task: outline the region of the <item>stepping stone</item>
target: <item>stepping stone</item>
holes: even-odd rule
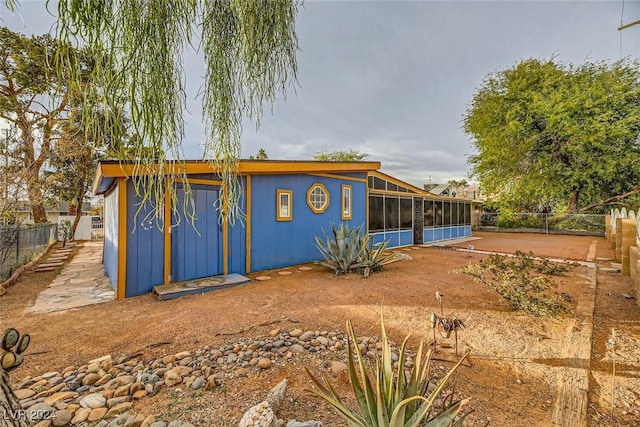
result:
[[[39,267],[35,269],[35,272],[42,272],[53,271],[54,269],[54,267]]]
[[[303,266],[299,267],[299,270],[304,271],[309,271],[313,270],[313,267],[307,266]]]
[[[278,274],[281,275],[290,275],[293,273],[290,271],[279,271]]]
[[[254,279],[258,281],[264,281],[269,280],[272,278],[269,276],[258,276]]]

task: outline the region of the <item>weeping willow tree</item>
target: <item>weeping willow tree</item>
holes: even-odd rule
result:
[[[259,125],[265,103],[271,106],[279,94],[286,96],[286,88],[296,81],[296,65],[297,37],[295,31],[295,19],[299,3],[295,0],[105,0],[61,0],[47,3],[48,10],[57,7],[56,35],[61,44],[81,48],[93,56],[95,67],[91,70],[92,88],[96,88],[91,98],[99,97],[107,112],[129,115],[131,129],[115,126],[107,129],[93,128],[91,108],[82,109],[87,136],[107,131],[112,134],[109,138],[121,139],[119,132],[138,135],[134,149],[136,160],[132,180],[144,203],[150,203],[155,218],[163,218],[165,187],[171,188],[173,202],[177,199],[171,179],[185,173],[182,157],[182,143],[185,138],[185,123],[183,113],[186,109],[184,55],[187,49],[197,49],[204,59],[205,73],[201,87],[202,113],[206,131],[203,155],[219,173],[223,184],[219,204],[221,215],[233,223],[243,216],[239,203],[242,189],[237,175],[241,148],[242,117],[250,117]],[[69,87],[77,80],[78,91],[86,91],[87,86],[79,84],[85,71],[75,66],[63,49],[59,49],[51,59],[56,70],[70,76]],[[15,10],[16,0],[3,0],[9,8]],[[121,123],[120,117],[108,122]]]

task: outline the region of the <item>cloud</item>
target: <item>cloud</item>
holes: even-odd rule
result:
[[[620,51],[620,2],[484,2],[308,2],[300,8],[297,23],[299,42],[299,86],[289,90],[287,99],[278,101],[271,112],[266,111],[259,132],[248,119],[243,125],[242,154],[247,157],[264,148],[272,159],[310,159],[315,152],[355,149],[369,154],[371,160],[382,161],[382,170],[419,186],[429,179],[439,182],[466,177],[468,170],[466,160],[473,147],[461,128],[461,119],[475,92],[487,74],[512,66],[520,60],[531,57],[548,58],[555,55],[561,61],[579,63],[585,60],[616,60],[622,55],[638,56],[640,52],[640,26],[625,30]],[[192,53],[186,56],[188,111],[186,125],[185,157],[201,158],[204,138],[200,101],[197,97],[203,73],[202,59]],[[12,17],[5,21],[12,29],[35,34],[49,31],[53,19],[45,13],[44,2],[21,2],[22,20]],[[640,19],[640,2],[626,2],[625,21]]]

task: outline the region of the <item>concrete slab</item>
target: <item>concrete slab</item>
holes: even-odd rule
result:
[[[468,237],[447,240],[443,241],[439,241],[426,243],[419,246],[426,247],[446,247],[462,243],[464,243],[482,239],[481,237],[476,237],[470,236]]]
[[[179,282],[163,285],[155,286],[153,290],[160,300],[165,300],[177,298],[181,296],[199,294],[215,290],[224,289],[250,282],[250,279],[239,274],[233,274],[214,276],[193,280]]]

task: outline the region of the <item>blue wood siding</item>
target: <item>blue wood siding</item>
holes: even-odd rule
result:
[[[171,240],[172,262],[172,282],[188,280],[222,274],[222,230],[216,205],[219,194],[219,186],[191,185],[195,207],[195,217],[193,221],[184,214],[180,223],[172,228]],[[180,184],[177,190],[178,206],[184,206],[185,193]]]
[[[408,246],[413,245],[413,230],[401,230],[399,231],[391,231],[374,233],[370,233],[371,238],[373,243],[378,243],[388,241],[388,247],[390,248],[404,246]]]
[[[459,238],[471,236],[472,234],[471,226],[457,226],[438,228],[434,228],[424,229],[424,243],[439,241],[443,240]]]
[[[118,214],[119,210],[118,201],[118,192],[117,187],[109,194],[104,197],[104,220],[103,262],[112,287],[115,289],[117,284],[118,268]]]
[[[348,184],[352,186],[352,219],[347,222],[354,227],[364,224],[366,219],[366,183],[362,182],[296,174],[284,175],[252,176],[251,249],[251,270],[257,271],[299,264],[320,259],[321,255],[314,245],[314,235],[321,235],[322,228],[330,234],[331,223],[341,223],[341,184]],[[307,204],[307,190],[315,183],[322,183],[330,194],[329,207],[321,214],[314,213]],[[292,221],[276,221],[276,189],[292,190]],[[359,178],[365,178],[365,174],[353,174]]]
[[[153,286],[163,284],[164,256],[164,232],[157,226],[155,218],[151,210],[151,206],[148,202],[140,208],[142,200],[136,193],[131,181],[127,181],[127,206],[119,209],[127,208],[127,253],[126,289],[125,296],[130,297],[145,294],[152,291]]]
[[[229,273],[246,274],[246,222],[238,219],[233,226],[229,224],[229,246],[228,250],[229,264]],[[245,190],[241,196],[240,201],[240,205],[242,212],[246,214],[246,190],[244,177],[241,178],[241,183]]]
[[[471,236],[471,226],[453,226],[449,227],[433,228],[424,229],[423,239],[425,243],[433,242]],[[404,246],[408,246],[413,244],[413,231],[390,231],[386,232],[370,233],[373,243],[384,242],[382,241],[389,240],[388,248]]]

